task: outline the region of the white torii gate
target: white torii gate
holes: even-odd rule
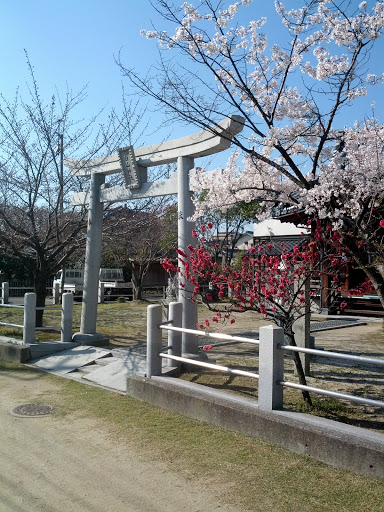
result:
[[[166,195],[178,194],[178,249],[186,250],[189,244],[195,244],[192,235],[193,223],[187,220],[194,212],[190,183],[190,172],[194,167],[194,159],[217,153],[229,148],[232,138],[243,130],[244,118],[234,115],[225,119],[210,129],[199,132],[192,135],[158,144],[135,149],[130,146],[119,150],[116,154],[87,161],[67,159],[66,163],[74,175],[91,178],[90,189],[86,192],[76,193],[71,196],[71,205],[82,205],[89,204],[83,296],[80,331],[74,335],[74,340],[84,344],[95,344],[102,339],[102,335],[96,332],[98,286],[101,256],[102,238],[103,203],[110,202],[124,201]],[[181,277],[182,287],[180,300],[183,304],[183,313],[182,324],[183,328],[196,328],[197,318],[197,307],[190,300],[193,286]],[[177,173],[173,173],[170,179],[147,182],[147,168],[177,161]],[[182,354],[197,354],[198,350],[196,337],[183,334],[182,345]],[[108,188],[104,187],[105,175],[123,173],[126,186]]]

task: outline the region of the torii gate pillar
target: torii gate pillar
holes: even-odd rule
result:
[[[194,168],[194,159],[190,157],[178,157],[177,163],[178,169],[178,248],[181,250],[187,250],[188,245],[195,246],[195,241],[192,236],[192,231],[194,227],[194,223],[187,220],[192,217],[194,210],[189,184],[189,171]],[[182,276],[180,282],[179,301],[183,304],[182,323],[183,328],[196,329],[197,319],[197,305],[190,300],[192,295],[193,285]],[[182,351],[183,355],[190,354],[196,354],[198,350],[195,336],[184,333],[182,335]]]
[[[92,344],[96,341],[103,342],[105,338],[100,334],[96,332],[97,304],[102,244],[103,214],[104,204],[100,199],[101,186],[105,183],[105,175],[102,174],[92,173],[90,187],[90,196],[88,218],[86,248],[84,274],[84,281],[82,302],[81,323],[80,333],[75,340],[84,344],[88,341]]]

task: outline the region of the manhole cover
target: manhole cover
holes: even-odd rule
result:
[[[12,415],[20,417],[41,417],[46,416],[50,414],[55,410],[53,406],[40,404],[22,404],[11,409],[9,412]]]

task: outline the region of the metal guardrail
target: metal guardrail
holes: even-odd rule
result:
[[[25,295],[26,291],[31,292],[35,289],[33,285],[19,285],[5,281],[1,283],[0,291],[1,289],[1,300],[2,304],[8,304],[10,298],[20,298]],[[53,293],[53,287],[50,283],[46,288],[47,293]]]

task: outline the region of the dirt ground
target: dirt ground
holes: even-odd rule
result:
[[[10,415],[9,410],[20,404],[41,403],[42,395],[46,400],[50,392],[55,393],[60,386],[51,379],[43,378],[43,374],[23,374],[5,371],[0,374],[0,512],[7,512],[138,512],[175,512],[185,511],[192,512],[205,511],[238,512],[239,508],[234,509],[222,503],[213,490],[208,487],[203,488],[196,482],[182,478],[160,461],[149,462],[141,459],[127,443],[122,444],[109,436],[97,421],[70,415],[64,418],[54,414],[46,417],[22,418]]]

